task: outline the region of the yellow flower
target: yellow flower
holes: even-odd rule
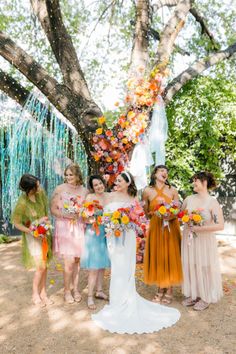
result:
[[[135,112],[131,111],[129,111],[127,115],[128,118],[130,119],[134,117],[135,117],[136,113],[135,115]]]
[[[98,135],[101,135],[103,131],[103,129],[102,128],[98,128],[96,131],[97,136]]]
[[[164,215],[165,214],[167,210],[166,210],[165,206],[161,206],[158,210],[160,214]]]
[[[98,124],[102,125],[103,124],[105,123],[106,119],[104,116],[102,116],[98,118]]]
[[[109,162],[107,163],[112,162],[112,158],[108,156],[106,159],[106,162]]]
[[[119,211],[114,211],[116,212],[113,212],[112,218],[116,219],[120,218],[121,215]]]
[[[128,224],[129,222],[129,217],[125,215],[121,218],[121,222],[124,224]]]
[[[55,280],[53,279],[51,279],[50,282],[50,284],[53,284],[51,285],[55,284]]]
[[[105,216],[109,216],[107,217],[111,216],[111,213],[106,212],[105,211],[103,215]]]
[[[65,203],[64,203],[63,207],[66,209],[70,208],[69,207],[69,205]]]
[[[127,144],[128,143],[128,139],[127,138],[123,138],[122,141],[123,144]]]
[[[193,221],[197,223],[199,223],[203,220],[202,219],[201,215],[197,214],[193,214]]]
[[[182,222],[186,223],[189,222],[190,219],[188,215],[184,215],[182,218]]]
[[[112,217],[112,223],[115,224],[119,224],[119,223],[118,219],[113,219]]]

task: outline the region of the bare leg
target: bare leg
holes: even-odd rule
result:
[[[65,301],[68,303],[73,303],[74,301],[73,296],[72,298],[71,291],[70,286],[71,286],[73,270],[74,266],[74,259],[69,258],[65,258],[64,261],[64,285]]]
[[[162,303],[167,304],[171,304],[173,296],[173,291],[172,287],[168,287],[170,288],[167,288],[166,292],[163,297],[162,299]]]
[[[79,294],[78,285],[79,281],[80,263],[80,258],[75,257],[73,267],[72,279],[73,291],[74,299],[76,302],[80,302],[82,298],[80,292]]]
[[[98,274],[98,270],[89,270],[88,283],[88,308],[92,310],[95,310],[96,308],[93,297],[95,284],[97,283]]]
[[[36,271],[34,275],[33,282],[32,297],[32,301],[33,299],[34,304],[41,304],[41,302],[42,302],[40,297],[41,287],[41,283],[42,283],[45,270],[45,268],[41,265],[37,265]]]
[[[98,272],[96,287],[97,289],[95,297],[99,299],[108,300],[108,296],[103,292],[103,282],[105,269],[99,269]]]

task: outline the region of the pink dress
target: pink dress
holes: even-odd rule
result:
[[[73,258],[77,257],[80,258],[84,248],[84,224],[81,219],[77,220],[57,217],[55,219],[55,229],[53,243],[53,250],[55,255],[60,257]],[[58,203],[57,207],[63,214],[63,207],[64,203],[68,203],[72,197],[74,198],[79,195],[78,191],[76,189],[72,190],[68,189],[66,192],[65,188],[59,195],[57,199]]]

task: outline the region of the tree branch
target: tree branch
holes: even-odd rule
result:
[[[45,33],[46,34],[54,54],[59,65],[64,79],[64,83],[71,89],[74,94],[78,94],[86,99],[92,101],[91,96],[83,73],[71,38],[64,25],[60,8],[59,0],[31,0],[31,4],[34,12],[38,18]]]
[[[208,28],[204,18],[199,12],[196,8],[191,6],[190,11],[189,11],[200,25],[202,34],[206,34],[209,38],[212,43],[213,47],[213,49],[218,50],[219,48],[219,46],[214,38],[213,34],[212,34]],[[177,0],[157,0],[153,5],[153,9],[156,11],[165,6],[170,7],[176,6],[177,5],[179,1]]]
[[[14,100],[22,106],[23,106],[30,92],[26,89],[13,78],[11,76],[0,69],[0,90],[1,90],[11,98]]]
[[[174,44],[175,40],[185,23],[186,17],[190,9],[192,0],[180,0],[177,5],[171,17],[167,23],[161,36],[160,42],[158,47],[157,56],[157,61],[154,66],[160,65],[162,70],[165,69],[169,61],[170,56],[174,48]]]
[[[82,140],[86,140],[87,136],[86,131],[93,131],[97,126],[96,117],[101,116],[101,111],[97,105],[92,101],[87,100],[79,95],[74,95],[67,86],[59,84],[55,79],[50,76],[44,68],[40,65],[29,55],[12,41],[9,36],[1,32],[0,33],[0,55],[13,65],[36,86],[61,113],[74,125],[80,135]]]
[[[196,62],[190,67],[184,71],[169,83],[166,88],[164,92],[164,97],[165,103],[168,103],[173,97],[187,82],[203,72],[203,71],[223,60],[228,59],[236,53],[236,42],[224,50],[212,54],[204,59],[200,60]]]
[[[137,69],[138,67],[142,66],[146,68],[149,56],[148,51],[148,42],[149,20],[149,0],[138,0],[136,7],[136,21],[134,35],[133,45],[132,49],[131,58],[130,72],[133,73],[138,74]]]

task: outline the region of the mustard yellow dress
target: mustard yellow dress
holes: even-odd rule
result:
[[[154,214],[151,218],[149,232],[147,237],[144,261],[144,280],[146,284],[155,284],[161,288],[168,288],[168,287],[181,284],[183,279],[182,270],[180,249],[181,245],[181,235],[179,223],[177,219],[169,220],[169,226],[164,227],[163,220]],[[160,197],[164,199],[166,203],[171,203],[171,198],[163,193],[164,186],[162,189],[155,188],[157,194],[151,202],[150,201],[149,212],[153,211],[155,207],[158,203],[156,198]]]

